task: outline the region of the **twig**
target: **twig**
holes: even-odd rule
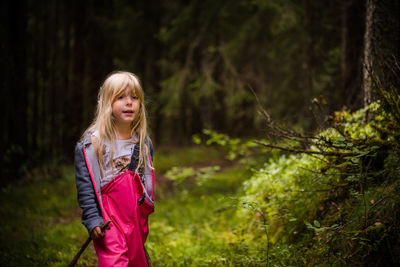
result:
[[[254,141],[254,143],[267,147],[271,148],[278,149],[289,152],[300,154],[315,154],[329,156],[354,156],[358,154],[359,153],[353,152],[340,152],[326,151],[322,152],[314,151],[303,149],[299,149],[289,148],[278,146],[273,145],[264,143],[258,141]]]
[[[345,172],[331,173],[325,173],[318,171],[316,171],[306,168],[300,166],[299,168],[310,172],[316,174],[331,176],[338,175],[354,175],[358,176],[360,174],[358,173]]]

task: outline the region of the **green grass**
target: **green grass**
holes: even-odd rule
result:
[[[77,251],[88,235],[80,220],[77,205],[73,168],[63,168],[59,177],[49,178],[43,173],[38,173],[34,179],[22,185],[14,185],[3,188],[0,198],[1,203],[0,214],[3,223],[2,232],[0,236],[0,266],[66,266]],[[88,250],[80,263],[94,262],[95,258],[94,251]]]
[[[188,186],[190,181],[186,184],[181,184],[174,194],[157,202],[156,211],[150,218],[150,232],[147,246],[156,266],[232,266],[238,264],[234,260],[236,252],[237,238],[233,230],[238,227],[238,222],[235,218],[235,209],[230,207],[229,198],[235,196],[243,180],[250,174],[240,166],[233,166],[217,174],[201,186]]]
[[[188,147],[162,147],[155,151],[154,162],[155,168],[158,174],[162,174],[164,173],[174,166],[180,167],[183,166],[189,166],[193,164],[197,164],[211,161],[220,159],[224,157],[224,154],[221,148],[212,147],[196,146],[190,146]]]
[[[66,266],[71,260],[89,234],[80,221],[80,212],[77,201],[73,166],[55,167],[56,171],[43,170],[39,172],[32,173],[30,178],[18,183],[1,189],[0,200],[0,214],[3,224],[0,239],[0,266]],[[166,197],[159,199],[156,204],[156,211],[150,218],[150,233],[147,245],[152,256],[156,266],[195,266],[199,263],[210,264],[215,261],[226,263],[221,249],[225,241],[232,237],[230,230],[234,226],[233,211],[229,208],[222,212],[215,212],[221,208],[220,200],[236,192],[247,173],[239,167],[233,166],[216,174],[214,178],[207,181],[201,186],[197,186],[190,182],[180,184],[175,190]],[[223,152],[215,148],[205,147],[185,147],[183,148],[163,148],[156,152],[155,161],[157,174],[163,173],[174,166],[211,165],[216,161],[223,159]],[[97,259],[92,244],[85,251],[79,260],[77,266],[97,266]],[[222,239],[215,236],[222,234]]]

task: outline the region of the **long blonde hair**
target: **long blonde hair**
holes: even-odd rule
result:
[[[101,173],[105,169],[103,156],[105,152],[105,142],[109,140],[110,146],[110,159],[113,169],[113,141],[116,140],[115,120],[112,114],[112,104],[116,101],[117,97],[124,93],[126,89],[131,90],[135,93],[139,100],[140,104],[139,112],[135,119],[131,125],[131,136],[137,136],[139,141],[140,150],[138,168],[141,166],[145,166],[148,153],[147,146],[145,145],[145,141],[147,134],[147,128],[146,111],[144,103],[144,93],[137,76],[132,73],[124,71],[116,71],[109,74],[100,88],[98,95],[97,109],[94,120],[85,132],[83,137],[97,130],[100,138],[97,140],[97,144],[93,144],[100,165]]]

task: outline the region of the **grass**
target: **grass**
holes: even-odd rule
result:
[[[234,196],[241,183],[248,173],[239,166],[234,166],[218,174],[211,180],[199,187],[189,187],[189,189],[184,185],[180,186],[173,196],[161,200],[157,203],[156,211],[150,218],[150,233],[147,245],[150,254],[156,266],[228,266],[232,264],[231,260],[233,251],[229,244],[237,240],[233,231],[238,222],[234,218],[236,209],[231,209],[227,203],[230,197]]]
[[[72,258],[79,246],[87,236],[87,232],[81,224],[77,207],[73,168],[62,168],[62,175],[53,178],[42,173],[37,173],[35,178],[22,185],[12,185],[2,189],[0,212],[3,224],[3,233],[0,237],[0,266],[65,266]],[[93,262],[95,255],[89,251],[82,262]]]
[[[0,266],[66,266],[89,235],[80,221],[80,212],[77,202],[73,166],[60,167],[56,166],[55,170],[44,170],[32,173],[30,178],[2,189],[0,196],[0,214],[3,224],[0,239]],[[188,180],[175,187],[171,193],[159,198],[156,204],[156,212],[150,216],[150,232],[147,246],[156,266],[188,266],[211,265],[229,265],[228,253],[232,253],[232,245],[227,251],[225,245],[236,238],[231,229],[235,228],[234,210],[225,207],[224,198],[235,194],[248,173],[239,166],[229,166],[199,186]],[[185,166],[210,165],[223,159],[223,152],[215,148],[194,146],[181,148],[162,148],[155,154],[155,166],[159,177],[173,166]],[[77,266],[97,266],[97,260],[92,244],[79,259]]]
[[[156,170],[158,174],[162,174],[169,170],[172,166],[180,167],[185,166],[218,160],[224,157],[223,151],[219,148],[212,147],[192,146],[186,147],[162,147],[157,150],[154,157],[155,165]]]

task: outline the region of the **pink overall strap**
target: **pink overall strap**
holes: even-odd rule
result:
[[[86,164],[90,175],[94,190],[99,204],[102,210],[102,203],[101,203],[99,195],[97,191],[96,186],[93,175],[91,170],[90,165],[87,158],[86,153],[86,148],[84,144],[83,149],[84,155]]]

